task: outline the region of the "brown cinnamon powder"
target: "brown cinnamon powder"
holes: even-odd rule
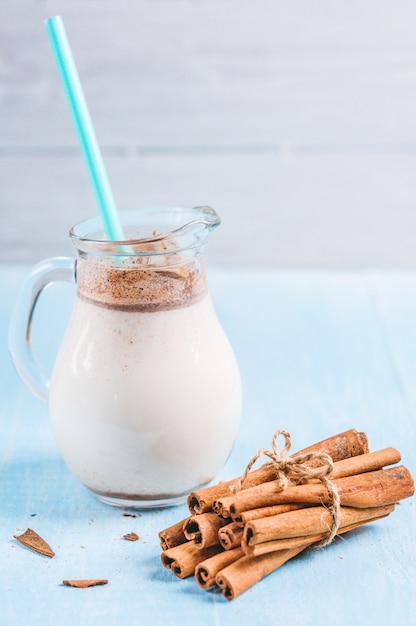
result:
[[[193,259],[178,265],[169,265],[165,258],[159,267],[152,258],[151,264],[148,257],[133,257],[124,259],[118,263],[111,258],[85,259],[79,259],[77,265],[78,296],[82,299],[102,307],[120,310],[148,312],[180,308],[198,301],[206,294],[205,272],[201,266],[196,267]]]

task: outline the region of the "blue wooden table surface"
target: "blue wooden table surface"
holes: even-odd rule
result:
[[[61,625],[71,624],[93,625],[132,624],[173,625],[278,624],[287,620],[296,625],[409,624],[416,613],[415,504],[413,497],[402,502],[390,517],[353,532],[321,551],[308,551],[269,576],[234,601],[228,603],[219,593],[202,591],[192,579],[179,580],[161,566],[157,532],[188,514],[185,506],[124,516],[123,511],[99,503],[73,478],[62,461],[51,434],[46,405],[31,396],[15,374],[7,352],[7,325],[16,290],[27,268],[5,264],[0,270],[2,293],[0,309],[0,624]],[[239,474],[259,447],[269,447],[274,430],[282,427],[291,433],[294,450],[351,427],[367,432],[372,450],[393,445],[401,451],[404,463],[415,476],[416,410],[416,272],[341,272],[211,269],[209,274],[211,293],[221,321],[235,349],[241,367],[244,395],[242,425],[233,451],[219,478],[230,478]],[[73,293],[70,288],[53,287],[46,292],[34,321],[36,346],[45,365],[50,366],[67,319]],[[57,553],[53,560],[30,551],[12,538],[30,527],[44,537]],[[86,589],[73,589],[62,585],[63,578],[108,578],[108,585]],[[135,543],[124,540],[123,535],[134,530],[141,537]]]

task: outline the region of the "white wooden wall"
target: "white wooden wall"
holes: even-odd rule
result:
[[[210,204],[220,212],[223,223],[211,241],[210,262],[218,264],[324,267],[416,267],[416,3],[408,0],[82,0],[0,0],[0,261],[35,261],[50,255],[70,253],[66,234],[71,225],[97,211],[43,23],[45,18],[58,13],[63,16],[119,207],[177,204]]]

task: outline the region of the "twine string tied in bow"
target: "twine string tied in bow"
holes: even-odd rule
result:
[[[327,508],[330,512],[332,517],[332,523],[328,529],[328,535],[315,546],[320,548],[330,544],[336,535],[341,521],[340,498],[337,488],[331,480],[327,478],[333,469],[333,461],[329,455],[321,452],[312,452],[290,456],[291,441],[290,434],[284,430],[277,430],[272,439],[272,451],[263,448],[259,449],[255,456],[250,460],[243,474],[235,487],[236,492],[242,489],[244,482],[253,466],[260,457],[265,456],[269,458],[276,469],[277,479],[277,490],[282,491],[290,485],[310,482],[318,479],[327,489],[329,496],[329,504]],[[278,440],[280,436],[284,437],[285,442],[281,451],[278,447]],[[319,467],[311,467],[307,464],[313,460],[319,463]]]

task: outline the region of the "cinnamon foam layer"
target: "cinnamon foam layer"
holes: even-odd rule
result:
[[[157,266],[150,264],[148,257],[133,257],[122,261],[119,265],[112,258],[96,258],[78,259],[77,270],[78,297],[95,305],[110,309],[137,312],[149,312],[174,309],[188,306],[202,299],[207,293],[204,268],[193,259],[181,264]]]

